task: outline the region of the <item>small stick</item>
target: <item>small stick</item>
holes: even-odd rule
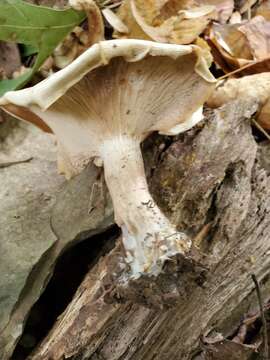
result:
[[[259,130],[263,133],[268,140],[270,140],[270,136],[262,127],[253,117],[251,120],[252,122],[258,129]]]
[[[255,285],[255,289],[257,294],[260,310],[263,328],[264,348],[263,360],[269,360],[269,351],[268,342],[267,325],[264,313],[262,297],[260,286],[255,274],[251,274],[252,279]]]
[[[30,162],[33,158],[34,157],[30,157],[24,160],[13,161],[0,163],[0,168],[4,168],[19,164]]]

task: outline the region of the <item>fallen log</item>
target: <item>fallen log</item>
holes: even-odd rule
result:
[[[235,101],[219,109],[206,112],[206,120],[203,125],[175,138],[172,143],[166,143],[166,138],[155,145],[156,138],[149,139],[144,145],[145,160],[148,171],[151,192],[158,204],[170,219],[180,229],[185,231],[193,240],[193,246],[207,270],[205,280],[197,285],[185,283],[185,291],[179,292],[177,304],[169,307],[170,303],[155,308],[145,292],[145,304],[141,297],[138,304],[129,302],[120,297],[119,303],[111,296],[122,250],[119,245],[97,263],[88,273],[65,312],[61,315],[48,335],[31,356],[31,360],[87,359],[96,360],[147,360],[192,359],[200,350],[200,337],[209,335],[214,330],[228,336],[237,328],[243,315],[257,303],[251,272],[262,282],[262,293],[265,298],[270,291],[270,241],[269,237],[270,223],[270,183],[269,179],[270,169],[264,157],[266,147],[256,143],[251,131],[250,119],[256,111],[257,104]],[[184,273],[177,273],[178,286]]]

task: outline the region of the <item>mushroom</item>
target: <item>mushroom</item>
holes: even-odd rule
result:
[[[125,251],[126,261],[129,265],[131,278],[136,279],[143,275],[159,275],[165,260],[177,254],[188,254],[192,242],[183,232],[179,232],[158,207],[149,191],[146,179],[140,144],[148,135],[155,131],[164,134],[173,134],[187,130],[201,120],[201,109],[203,104],[210,95],[215,86],[215,80],[209,71],[199,47],[157,43],[149,41],[128,39],[104,41],[94,45],[77,58],[73,63],[34,86],[26,89],[7,92],[0,100],[0,104],[2,108],[20,118],[33,122],[46,130],[50,128],[57,138],[59,146],[59,168],[69,178],[80,172],[91,159],[103,164],[106,182],[113,202],[116,223],[122,228],[122,240]]]

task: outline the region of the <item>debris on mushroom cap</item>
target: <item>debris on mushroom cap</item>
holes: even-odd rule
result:
[[[211,107],[215,108],[219,107],[228,102],[233,100],[242,98],[246,99],[249,98],[253,98],[255,102],[259,102],[260,106],[260,110],[257,115],[257,119],[260,124],[266,129],[270,129],[270,84],[270,73],[268,72],[247,76],[237,79],[230,79],[221,81],[218,85],[216,89],[207,101],[207,105]]]
[[[93,46],[67,67],[45,80],[31,88],[7,93],[0,100],[0,105],[10,104],[29,108],[51,127],[74,160],[74,169],[75,173],[81,170],[82,166],[92,157],[98,156],[98,139],[94,140],[89,144],[87,131],[95,133],[102,131],[101,120],[102,115],[111,124],[118,121],[115,117],[117,113],[117,96],[122,96],[125,105],[121,104],[126,112],[126,117],[130,127],[127,131],[139,132],[138,136],[143,139],[150,131],[159,131],[165,133],[179,123],[185,122],[206,100],[213,88],[215,80],[209,71],[202,55],[199,47],[162,44],[139,40],[114,40],[99,43]],[[98,124],[93,127],[85,128],[94,121]],[[130,125],[134,122],[139,120],[139,125]],[[86,111],[91,120],[86,121]],[[114,132],[119,128],[111,126]],[[130,92],[127,96],[123,94]]]

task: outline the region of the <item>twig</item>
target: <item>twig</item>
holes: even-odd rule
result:
[[[258,129],[259,130],[263,133],[268,140],[270,140],[270,136],[262,127],[253,117],[251,120],[252,122]]]
[[[0,168],[4,168],[19,164],[30,162],[33,158],[34,157],[30,157],[24,160],[13,161],[0,163]]]
[[[264,313],[262,297],[260,286],[255,274],[251,274],[252,279],[255,285],[255,287],[258,299],[260,310],[263,328],[264,349],[263,359],[265,360],[269,360],[269,351],[268,342],[267,325]]]

